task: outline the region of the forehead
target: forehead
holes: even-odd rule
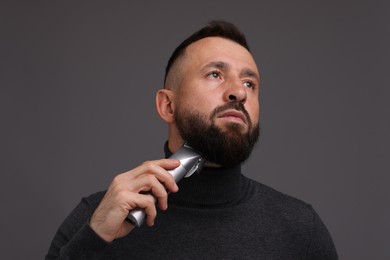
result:
[[[193,43],[188,46],[185,51],[185,59],[190,63],[186,64],[190,67],[201,67],[210,62],[217,61],[221,61],[229,65],[238,69],[250,69],[258,74],[257,66],[250,52],[245,48],[239,44],[233,41],[219,37],[207,37]]]

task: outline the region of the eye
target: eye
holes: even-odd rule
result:
[[[251,81],[247,81],[243,82],[243,85],[249,88],[254,89],[255,89],[255,84]]]
[[[215,79],[220,78],[221,78],[221,73],[218,71],[213,71],[209,73],[208,72],[207,77],[212,78],[217,78]]]

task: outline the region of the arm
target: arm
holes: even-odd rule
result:
[[[175,192],[179,190],[172,175],[166,171],[179,166],[179,160],[163,159],[162,160],[145,162],[134,169],[116,176],[105,194],[96,194],[82,201],[72,212],[66,219],[59,229],[53,240],[46,259],[96,259],[115,239],[126,236],[133,230],[134,226],[125,220],[130,210],[139,207],[144,208],[146,213],[146,224],[152,227],[156,216],[156,208],[153,196],[157,198],[158,206],[164,211],[167,207],[167,191]],[[146,195],[145,192],[151,192]]]
[[[306,259],[321,260],[338,260],[337,252],[334,244],[329,232],[324,224],[318,215],[313,208],[313,216],[312,223],[311,238],[309,246],[307,251],[307,255]]]
[[[90,227],[88,221],[105,193],[101,192],[100,193],[94,194],[87,198],[83,198],[81,201],[65,220],[59,228],[52,242],[47,255],[45,259],[94,259],[98,258],[98,255],[102,253],[109,244],[98,236]]]

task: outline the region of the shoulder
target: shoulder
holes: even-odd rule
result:
[[[252,203],[256,204],[258,209],[265,213],[285,218],[290,220],[299,221],[311,221],[315,214],[313,207],[308,203],[302,200],[286,194],[275,189],[271,187],[244,176],[246,182],[248,187],[247,190],[252,190],[251,194],[252,199]]]
[[[320,217],[309,203],[293,197],[261,183],[245,177],[248,187],[252,187],[252,197],[249,204],[251,211],[251,215],[256,217],[260,230],[269,229],[271,235],[279,234],[276,236],[285,238],[283,242],[294,246],[303,246],[307,255],[310,259],[337,259],[337,253],[333,242],[329,232]]]
[[[266,223],[274,228],[284,232],[287,230],[292,234],[305,234],[305,237],[310,237],[313,231],[319,227],[322,229],[323,223],[318,215],[310,204],[299,199],[283,193],[275,189],[251,179],[247,178],[248,185],[253,187],[253,194],[249,204],[248,205],[252,211],[252,215],[262,218],[263,223]]]

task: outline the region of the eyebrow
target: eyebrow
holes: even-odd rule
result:
[[[244,68],[241,72],[240,74],[246,76],[246,77],[250,77],[255,78],[259,83],[260,81],[260,79],[258,74],[254,71],[248,68]]]
[[[221,61],[213,61],[206,64],[206,65],[202,67],[202,71],[203,70],[211,68],[217,68],[223,70],[227,70],[231,67],[228,63]],[[260,79],[258,73],[257,73],[251,69],[247,68],[244,68],[240,73],[241,76],[250,77],[255,78],[259,83],[260,81]]]
[[[220,70],[225,70],[229,68],[230,66],[230,65],[222,61],[214,61],[207,63],[202,69],[215,68],[222,69]]]

